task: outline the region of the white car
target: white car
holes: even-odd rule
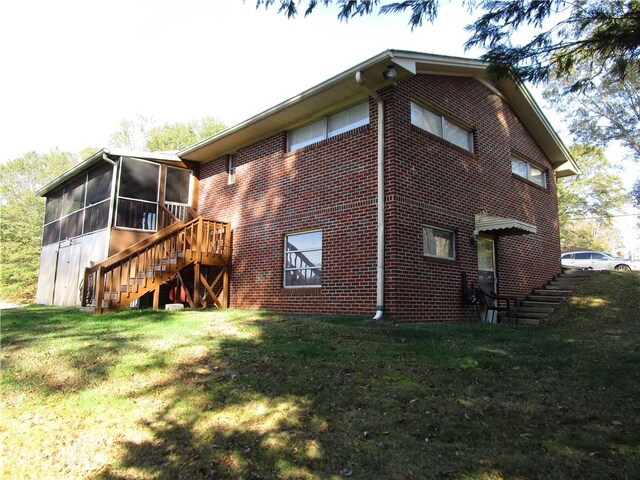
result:
[[[595,270],[613,270],[626,271],[638,269],[638,265],[628,259],[620,258],[608,253],[596,251],[576,251],[574,252],[568,252],[561,255],[561,263],[564,268],[584,269]]]

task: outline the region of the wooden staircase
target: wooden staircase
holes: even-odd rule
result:
[[[84,307],[93,306],[95,313],[99,314],[106,310],[118,310],[128,305],[145,294],[153,292],[153,306],[156,310],[159,306],[160,286],[172,278],[181,284],[186,295],[189,306],[193,308],[206,306],[208,301],[220,308],[228,307],[230,247],[231,247],[230,224],[198,217],[188,222],[178,221],[124,250],[85,270],[82,297]],[[202,268],[214,267],[218,273],[214,281],[208,282]]]
[[[573,294],[575,287],[591,276],[593,272],[588,270],[566,270],[556,276],[540,289],[535,289],[528,295],[526,299],[519,302],[517,309],[517,319],[512,317],[512,320],[524,324],[538,325],[546,320],[567,298]]]

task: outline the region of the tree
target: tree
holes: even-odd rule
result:
[[[137,118],[133,120],[124,119],[121,121],[119,129],[111,134],[109,145],[111,147],[118,147],[133,150],[143,150],[145,146],[148,130],[152,128],[153,120],[149,117],[145,117],[137,114]]]
[[[582,219],[572,222],[571,227],[564,232],[563,246],[568,246],[577,247],[615,253],[619,250],[623,243],[620,233],[611,223],[605,224],[598,220],[594,219]]]
[[[637,180],[635,183],[633,188],[630,194],[631,196],[632,201],[637,208],[640,208],[640,180]]]
[[[570,148],[571,153],[581,167],[582,173],[578,176],[558,180],[558,201],[561,243],[565,246],[574,245],[586,247],[591,246],[596,240],[596,233],[601,234],[603,230],[610,230],[612,226],[611,218],[615,211],[620,209],[628,202],[629,198],[623,185],[623,181],[617,168],[612,165],[601,148],[588,145],[577,145]],[[583,223],[576,220],[590,220],[586,229]],[[584,244],[576,244],[577,240]]]
[[[44,199],[37,196],[36,192],[77,163],[78,156],[55,149],[45,154],[30,152],[5,164],[0,172],[0,297],[16,301],[29,301],[35,297],[39,267],[39,257],[41,246],[44,205]]]
[[[171,124],[167,123],[163,125],[152,128],[147,132],[145,148],[150,151],[157,151],[178,150],[188,146],[213,135],[225,129],[227,125],[213,117],[205,117],[205,118],[187,123],[175,123]]]
[[[562,77],[572,75],[576,65],[589,64],[597,60],[602,67],[602,73],[617,78],[625,78],[628,71],[637,71],[640,52],[640,1],[605,0],[463,0],[462,4],[471,10],[483,12],[476,21],[466,28],[471,32],[471,36],[465,45],[467,49],[476,46],[488,48],[482,58],[491,64],[490,71],[499,76],[510,76],[535,83],[548,81],[551,71]],[[412,29],[421,26],[424,21],[433,23],[438,16],[439,0],[414,0],[392,1],[368,0],[338,0],[338,19],[346,21],[354,17],[375,13],[390,14],[410,11],[409,23]],[[331,0],[256,0],[256,8],[264,5],[267,9],[278,2],[278,11],[292,18],[298,14],[299,6],[304,6],[304,16],[311,14],[320,3],[327,7],[335,2]],[[522,44],[513,44],[516,33],[524,27],[532,27],[538,32]],[[571,87],[581,89],[589,84],[589,78],[577,78]]]
[[[564,114],[570,120],[569,129],[578,142],[606,147],[615,142],[627,150],[636,161],[640,161],[640,75],[636,72],[629,72],[626,78],[621,81],[608,77],[593,77],[592,83],[595,88],[580,92],[571,90],[572,79],[564,78],[552,78],[544,92],[544,98],[552,104],[553,108]],[[592,68],[581,66],[578,77],[585,77],[596,74]]]
[[[166,151],[179,150],[183,148],[215,134],[226,128],[226,124],[211,116],[189,122],[166,123],[162,125],[155,125],[152,118],[139,115],[133,120],[122,119],[119,129],[110,136],[110,147],[119,147],[133,150]]]

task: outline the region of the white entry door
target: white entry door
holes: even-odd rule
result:
[[[478,254],[478,266],[479,284],[482,289],[488,292],[496,292],[497,288],[496,281],[495,246],[494,239],[489,238],[478,238],[477,246]]]
[[[486,292],[497,292],[496,275],[495,248],[495,241],[491,238],[482,237],[477,240],[478,264],[478,270],[479,284],[480,288]],[[482,320],[493,323],[497,320],[495,311],[489,311],[484,308],[481,312]]]

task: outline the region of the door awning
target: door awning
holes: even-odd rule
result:
[[[512,235],[535,234],[537,233],[537,227],[533,225],[511,218],[506,218],[482,214],[475,214],[475,224],[474,237],[477,237],[479,234],[484,232],[502,236]]]

